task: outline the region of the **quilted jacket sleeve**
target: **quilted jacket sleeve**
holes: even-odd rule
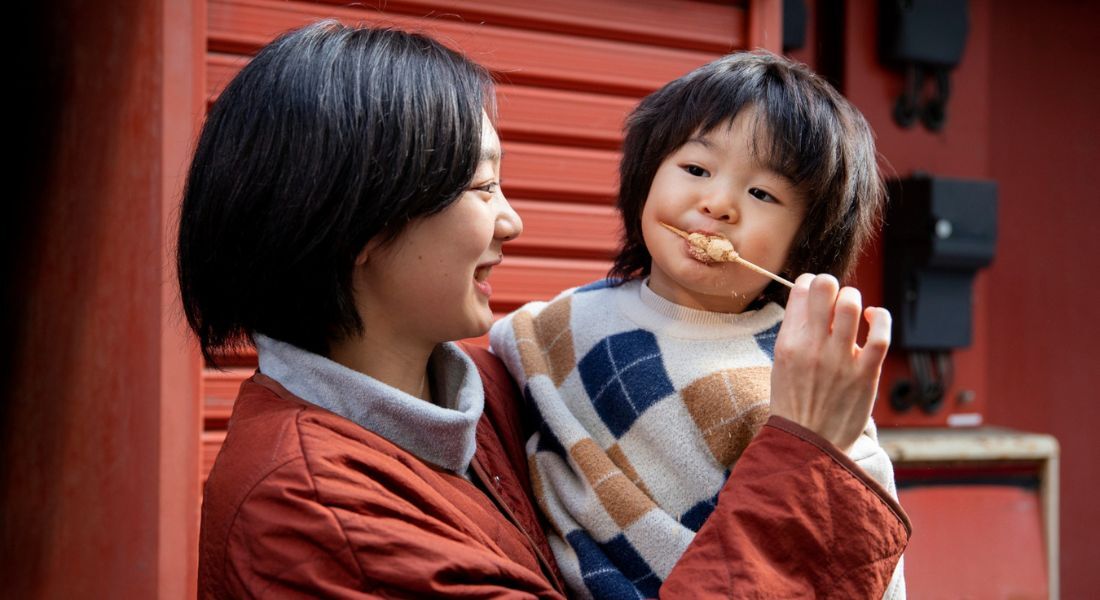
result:
[[[719,504],[661,588],[661,598],[780,598],[803,597],[844,598],[882,598],[912,530],[906,515],[891,495],[839,450],[812,432],[788,420],[773,416],[742,455],[719,497]]]
[[[848,452],[848,456],[866,473],[879,484],[888,493],[891,498],[897,499],[897,492],[893,464],[885,450],[880,445],[877,434],[877,428],[873,420],[869,419],[867,427]],[[904,577],[904,557],[900,557],[889,585],[882,598],[886,600],[905,600],[907,596]]]

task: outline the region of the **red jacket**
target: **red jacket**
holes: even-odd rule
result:
[[[199,586],[202,597],[547,597],[561,597],[562,585],[529,491],[522,420],[514,385],[500,362],[481,348],[466,348],[479,366],[486,389],[486,410],[477,428],[477,452],[470,467],[473,482],[434,467],[350,421],[298,399],[272,379],[258,373],[242,385],[223,446],[206,485],[202,515]],[[846,457],[814,433],[774,417],[744,453],[719,499],[719,505],[662,587],[661,597],[881,597],[909,535],[909,522],[897,504]]]

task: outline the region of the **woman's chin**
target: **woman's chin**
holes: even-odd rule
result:
[[[458,341],[468,339],[481,337],[487,334],[493,323],[493,314],[487,307],[483,312],[479,311],[468,318],[461,328],[451,333],[449,341]]]

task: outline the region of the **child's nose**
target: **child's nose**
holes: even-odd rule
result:
[[[713,219],[728,223],[732,223],[736,222],[739,216],[735,203],[729,198],[723,198],[711,197],[704,201],[700,207],[700,211],[704,214]]]

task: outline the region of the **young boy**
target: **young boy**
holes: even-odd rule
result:
[[[787,289],[737,264],[703,262],[687,243],[664,226],[727,237],[741,257],[788,278],[807,271],[846,277],[877,221],[883,197],[871,132],[862,116],[831,87],[804,67],[763,52],[730,55],[675,80],[642,101],[628,120],[623,152],[619,204],[624,226],[624,239],[609,279],[566,291],[552,301],[531,303],[493,326],[490,343],[523,388],[541,423],[527,445],[536,497],[557,533],[550,541],[573,594],[584,597],[656,597],[661,584],[715,506],[733,464],[768,417],[773,351],[784,312]],[[847,454],[894,496],[893,469],[870,421],[864,434]],[[900,561],[885,597],[905,597]],[[808,570],[828,570],[823,564],[803,566]]]

